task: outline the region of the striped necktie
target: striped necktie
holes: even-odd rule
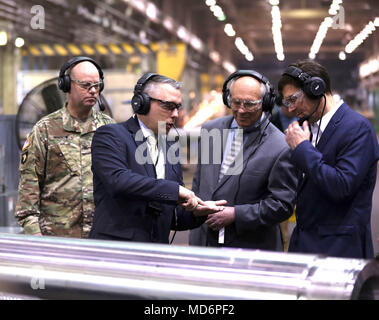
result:
[[[231,168],[235,161],[236,157],[241,149],[241,147],[243,143],[243,130],[240,128],[236,129],[235,128],[234,137],[230,149],[220,168],[219,177],[218,181],[220,182],[223,177],[228,171]]]
[[[159,151],[157,143],[157,140],[154,135],[151,135],[147,137],[148,147],[149,152],[154,166],[155,167],[156,175],[157,179],[164,179],[165,177],[165,170],[163,157],[161,157]]]
[[[224,175],[225,175],[235,162],[236,157],[241,149],[241,148],[243,144],[243,130],[240,128],[236,129],[235,128],[234,137],[230,149],[220,168],[219,179],[218,181],[220,182]],[[225,228],[223,228],[219,230],[219,232],[218,243],[223,244],[224,242],[224,238]]]
[[[154,165],[155,166],[157,162],[158,158],[158,154],[157,141],[153,134],[147,137],[148,147],[150,155],[151,158]]]

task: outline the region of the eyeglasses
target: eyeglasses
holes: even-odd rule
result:
[[[173,112],[176,108],[179,112],[182,108],[182,105],[174,102],[166,101],[150,97],[151,100],[156,101],[158,102],[160,106],[168,111]]]
[[[301,90],[299,90],[293,94],[285,99],[282,99],[282,105],[287,108],[288,108],[292,105],[296,103],[297,99],[298,99],[303,96],[303,91]]]
[[[81,88],[89,91],[90,89],[95,88],[97,92],[98,91],[99,91],[103,82],[102,81],[96,82],[85,81],[73,79],[70,80],[72,81],[79,85]]]
[[[231,106],[235,108],[240,108],[242,105],[245,110],[251,111],[261,104],[262,100],[263,99],[257,100],[241,100],[232,98],[231,101]]]

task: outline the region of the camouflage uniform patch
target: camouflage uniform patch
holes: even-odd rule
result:
[[[22,148],[22,153],[24,151],[29,147],[30,143],[30,137],[27,137],[27,138]]]
[[[44,235],[71,237],[87,237],[91,228],[94,210],[92,173],[91,168],[91,143],[95,130],[105,124],[114,123],[113,119],[93,109],[91,116],[83,123],[71,117],[66,107],[63,108],[41,119],[34,127],[23,147],[20,168],[20,180],[18,194],[18,200],[15,215],[19,223],[24,229],[25,234],[34,234],[40,232]]]

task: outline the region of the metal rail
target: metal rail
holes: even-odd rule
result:
[[[235,249],[223,249],[162,245],[154,244],[27,236],[23,235],[0,234],[0,299],[169,299],[351,299],[379,299],[379,262],[374,260],[345,259],[319,256]]]

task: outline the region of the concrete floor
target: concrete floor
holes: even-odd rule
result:
[[[372,231],[372,236],[374,248],[374,253],[375,255],[379,254],[379,194],[379,169],[378,172],[377,182],[373,196],[373,203],[371,223]],[[191,188],[192,183],[192,179],[195,169],[196,165],[189,165],[183,169],[183,173],[184,183],[187,188]],[[188,237],[189,231],[180,231],[182,232],[177,232],[174,239],[173,244],[178,245],[188,245]],[[292,223],[289,226],[289,234],[293,230],[294,226]]]

